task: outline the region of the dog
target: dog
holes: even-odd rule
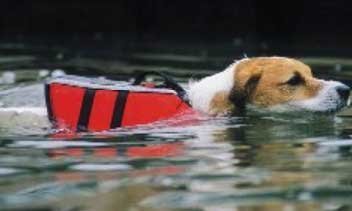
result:
[[[257,108],[277,112],[292,112],[303,111],[324,113],[327,112],[335,112],[346,106],[349,102],[350,88],[344,84],[336,81],[331,81],[321,80],[313,77],[312,72],[309,66],[295,59],[283,57],[256,57],[254,58],[245,58],[235,62],[229,66],[223,71],[211,76],[206,77],[196,82],[191,82],[188,92],[190,103],[194,109],[210,115],[225,115],[244,112],[247,107]]]

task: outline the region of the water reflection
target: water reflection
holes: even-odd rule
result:
[[[107,140],[94,140],[109,146],[86,146],[82,140],[75,146],[63,146],[44,150],[49,162],[70,161],[65,168],[52,169],[50,181],[50,185],[46,186],[40,182],[35,186],[37,195],[47,193],[48,189],[55,193],[58,201],[47,199],[52,206],[85,208],[93,210],[139,209],[144,210],[264,210],[334,210],[349,209],[351,205],[349,199],[352,195],[351,178],[349,158],[351,141],[346,137],[346,119],[324,118],[310,119],[309,121],[287,120],[286,117],[274,118],[258,116],[254,117],[226,119],[220,118],[207,121],[186,128],[180,127],[157,129],[147,134],[140,133],[141,141],[133,138],[138,132],[131,130],[123,135],[125,142],[114,142],[112,137]],[[174,140],[164,134],[172,131],[174,133],[187,134],[188,139]],[[24,192],[27,197],[33,193],[33,189]],[[70,194],[70,200],[63,196]],[[306,127],[313,129],[301,130]]]

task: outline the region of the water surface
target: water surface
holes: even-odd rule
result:
[[[12,83],[1,83],[0,89],[0,208],[6,210],[202,210],[210,211],[227,210],[348,210],[352,208],[352,175],[351,150],[352,118],[329,115],[291,115],[251,114],[241,117],[231,117],[180,119],[166,121],[138,127],[120,129],[93,134],[80,134],[76,136],[57,136],[46,120],[42,87],[44,73],[42,69],[31,67],[31,70],[15,69],[10,70],[18,77],[24,70],[25,80],[16,80]],[[322,75],[326,77],[342,78],[349,84],[348,71],[333,72],[324,71]],[[183,82],[188,80],[189,75],[175,71],[178,79]],[[79,71],[67,68],[62,71],[77,73]]]

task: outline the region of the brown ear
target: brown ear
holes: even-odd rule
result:
[[[246,103],[248,102],[253,93],[256,88],[259,81],[261,77],[261,73],[259,73],[249,77],[244,83],[235,83],[235,85],[230,94],[229,98],[232,103],[237,107],[235,108],[241,110],[242,112],[245,108]]]

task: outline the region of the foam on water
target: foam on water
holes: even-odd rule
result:
[[[47,113],[45,105],[43,84],[40,83],[36,84],[19,86],[12,88],[0,91],[0,131],[3,131],[10,135],[19,134],[28,134],[26,135],[35,134],[45,134],[49,132],[50,124],[47,117]]]

